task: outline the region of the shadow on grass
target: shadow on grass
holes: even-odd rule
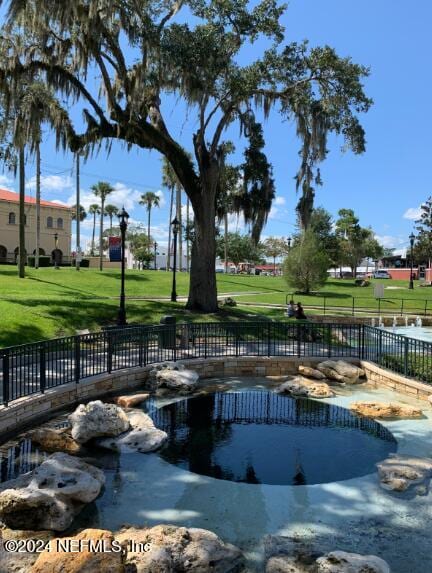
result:
[[[32,324],[21,324],[10,328],[7,327],[0,330],[0,348],[24,344],[30,342],[35,342],[46,337],[45,332],[39,326]]]
[[[98,298],[98,295],[92,292],[84,291],[80,289],[67,286],[63,283],[59,283],[42,279],[35,277],[26,277],[30,280],[42,283],[53,285],[58,287],[64,290],[76,293],[78,293],[84,297]]]
[[[287,290],[273,287],[266,287],[261,285],[254,285],[246,282],[234,281],[220,279],[219,286],[225,285],[228,284],[232,284],[236,286],[240,285],[244,285],[250,287],[253,291],[253,289],[260,290],[266,290],[274,292],[280,292],[285,293],[286,291]]]

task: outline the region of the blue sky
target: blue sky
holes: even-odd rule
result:
[[[370,225],[385,246],[406,247],[418,206],[431,194],[429,179],[432,121],[429,109],[432,84],[430,73],[429,42],[432,7],[430,0],[418,0],[410,3],[400,0],[292,0],[283,18],[287,42],[309,39],[311,46],[327,44],[334,47],[341,56],[351,56],[354,61],[371,67],[371,75],[366,81],[366,93],[375,100],[372,109],[361,118],[367,137],[367,152],[361,156],[340,152],[341,141],[331,140],[329,157],[322,166],[323,186],[318,189],[316,203],[323,206],[335,216],[339,208],[353,208],[364,226]],[[115,144],[109,157],[103,152],[82,166],[82,189],[85,205],[92,201],[89,187],[99,180],[108,180],[118,189],[110,202],[120,205],[124,203],[135,221],[147,221],[144,209],[136,204],[140,194],[148,190],[159,191],[163,197],[161,209],[154,209],[152,232],[158,242],[166,242],[168,213],[168,196],[161,186],[160,159],[157,153],[138,150],[127,151],[119,144]],[[294,230],[296,197],[293,177],[298,165],[298,143],[293,128],[275,113],[265,126],[268,157],[273,164],[278,196],[263,235],[287,236]],[[55,153],[53,137],[47,132],[42,150],[44,184],[43,193],[45,199],[73,202],[74,186],[71,154]],[[186,147],[190,149],[194,123],[186,115],[183,107],[172,99],[163,109],[168,125]],[[35,166],[28,164],[29,194],[35,193],[31,183]],[[14,189],[14,182],[0,175],[0,184]],[[248,49],[247,55],[257,56],[260,45]],[[84,235],[90,237],[90,221],[85,224]],[[241,160],[242,146],[239,142],[236,159]],[[235,141],[238,133],[235,129],[228,135]]]

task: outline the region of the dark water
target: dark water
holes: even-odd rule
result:
[[[158,427],[165,430],[169,436],[168,444],[158,453],[164,460],[189,471],[219,479],[256,484],[289,485],[299,485],[325,483],[349,479],[376,471],[375,464],[397,450],[397,442],[391,433],[382,425],[374,421],[359,417],[344,408],[306,399],[295,399],[270,392],[251,391],[238,393],[218,393],[190,398],[164,407],[150,413]]]

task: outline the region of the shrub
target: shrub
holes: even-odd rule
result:
[[[309,294],[312,290],[316,290],[324,285],[327,279],[327,272],[330,265],[330,260],[320,245],[313,232],[314,231],[308,230],[303,235],[295,246],[291,249],[289,254],[285,260],[283,265],[284,277],[289,286],[302,293]]]
[[[51,257],[49,256],[43,255],[39,255],[39,267],[49,267],[51,264]],[[28,266],[33,267],[35,267],[35,257],[34,255],[30,255],[29,257],[28,255],[27,262]]]

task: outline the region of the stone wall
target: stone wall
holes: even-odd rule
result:
[[[127,392],[143,386],[153,365],[123,370],[114,373],[95,376],[82,381],[78,384],[73,383],[49,389],[43,394],[35,394],[12,401],[8,407],[0,406],[0,438],[5,438],[17,430],[23,430],[61,410],[70,409],[80,403],[105,396]],[[222,357],[218,358],[185,360],[181,361],[185,366],[194,370],[203,378],[238,376],[256,376],[260,377],[292,375],[296,373],[299,365],[314,366],[325,358],[269,357],[245,357],[234,358]],[[362,361],[361,366],[365,369],[368,379],[378,386],[383,385],[425,401],[432,392],[432,388],[428,386],[382,369],[370,362]],[[358,359],[345,359],[358,365]]]

